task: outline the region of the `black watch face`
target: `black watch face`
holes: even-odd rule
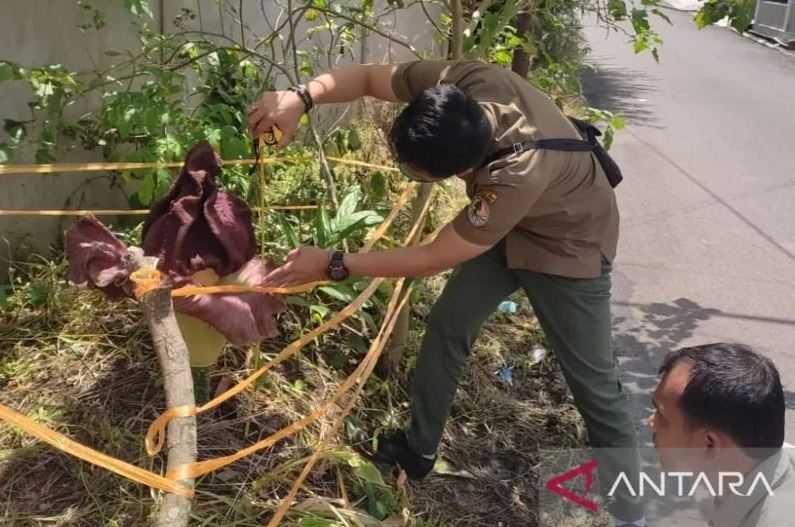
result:
[[[333,265],[329,270],[330,277],[334,280],[338,281],[343,280],[347,278],[348,272],[343,266]]]

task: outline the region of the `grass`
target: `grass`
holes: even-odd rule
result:
[[[399,518],[405,508],[410,526],[532,525],[535,514],[535,466],[539,447],[582,446],[584,432],[553,357],[534,364],[527,350],[543,342],[541,333],[523,298],[517,315],[496,314],[483,329],[444,437],[445,475],[436,475],[422,483],[404,484],[387,475],[382,485],[348,446],[364,446],[380,430],[402,425],[408,414],[408,373],[414,356],[408,354],[406,368],[388,378],[373,378],[335,447],[314,470],[299,498],[299,503],[319,503],[343,511],[363,511],[364,517]],[[165,406],[157,362],[134,302],[109,303],[96,292],[76,289],[64,281],[62,264],[36,265],[29,280],[11,292],[3,313],[0,337],[0,401],[96,449],[155,471],[163,471],[163,458],[147,459],[142,439],[148,425]],[[147,525],[156,497],[148,489],[58,452],[8,426],[0,425],[0,518],[5,526],[73,525],[78,526]],[[199,416],[199,458],[222,456],[255,442],[305,415],[325,399],[354,367],[360,354],[350,343],[352,335],[344,330],[320,340],[297,357],[277,367],[257,387],[211,413]],[[283,497],[315,445],[320,429],[331,422],[331,416],[309,430],[199,480],[194,516],[195,525],[262,526]],[[284,318],[283,337],[249,350],[228,348],[216,370],[215,379],[238,379],[300,332],[299,316]],[[410,349],[417,349],[423,319],[444,279],[426,281],[414,309]],[[307,512],[294,512],[285,524],[328,525]],[[514,365],[512,385],[502,382],[493,372],[507,364]],[[348,501],[337,502],[344,493]]]

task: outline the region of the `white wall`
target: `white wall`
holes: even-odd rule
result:
[[[71,70],[87,71],[108,66],[118,59],[104,55],[105,50],[137,49],[134,28],[121,0],[95,0],[91,2],[107,15],[107,26],[100,31],[82,31],[77,27],[82,21],[75,0],[3,0],[4,15],[0,20],[0,58],[28,66],[60,63]],[[87,174],[61,174],[45,176],[0,176],[0,208],[127,208],[127,201],[119,189],[111,187],[107,178],[96,179],[97,173]],[[74,219],[68,218],[0,216],[0,283],[4,280],[7,261],[24,243],[41,252],[60,242],[62,230]],[[237,17],[229,11],[219,12],[217,0],[151,0],[153,11],[158,19],[162,7],[165,31],[177,31],[172,22],[183,6],[201,13],[204,30],[226,34],[235,39],[240,39],[240,25]],[[433,37],[434,30],[419,7],[399,10],[381,21],[384,32],[409,41],[426,56],[439,56],[440,50]],[[353,61],[376,62],[395,62],[414,59],[412,52],[378,35],[371,35],[366,41],[358,43],[353,55],[332,53],[332,62],[339,64]],[[255,36],[269,33],[269,25],[262,12],[262,7],[273,24],[280,11],[279,5],[272,0],[245,0],[243,17],[248,45],[255,45]],[[27,120],[31,118],[27,103],[30,98],[29,90],[23,82],[5,82],[0,85],[0,119]],[[58,153],[58,162],[101,161],[101,152],[62,151]],[[13,160],[17,163],[33,163],[33,152],[23,152]],[[323,33],[312,36],[313,43],[328,43],[327,35]],[[328,62],[325,56],[318,56],[319,70],[326,69]],[[89,107],[69,109],[72,115],[78,115]],[[298,32],[302,35],[310,23],[302,22]],[[379,12],[386,6],[386,0],[376,1]],[[0,129],[0,143],[6,139]],[[309,50],[310,41],[302,44]]]

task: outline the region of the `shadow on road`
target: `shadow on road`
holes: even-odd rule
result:
[[[656,90],[656,79],[641,71],[613,66],[605,58],[597,57],[590,57],[587,61],[587,65],[581,74],[584,95],[591,106],[621,114],[634,125],[655,128],[662,128],[655,114],[650,108],[648,99]]]
[[[680,298],[669,303],[631,304],[616,301],[613,305],[624,308],[630,307],[637,316],[615,316],[613,322],[614,346],[620,361],[623,379],[638,418],[644,418],[652,413],[651,395],[657,383],[657,370],[666,354],[680,347],[694,335],[700,323],[721,314],[720,310],[703,306],[687,298]],[[644,427],[641,431],[641,444],[648,447],[652,446],[650,431]]]

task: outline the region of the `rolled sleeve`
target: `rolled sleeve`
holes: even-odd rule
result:
[[[406,102],[410,102],[417,97],[425,90],[434,86],[438,85],[445,75],[445,71],[451,67],[452,63],[443,61],[415,61],[406,63],[399,64],[392,78],[392,84],[393,90],[399,99]]]

